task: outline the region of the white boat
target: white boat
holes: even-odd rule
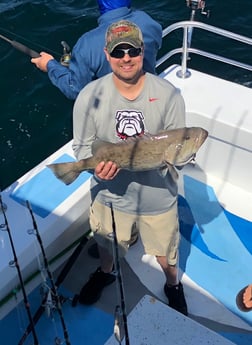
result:
[[[157,62],[157,66],[167,65],[160,75],[180,89],[185,100],[187,126],[200,126],[208,130],[209,136],[197,155],[195,165],[189,164],[180,172],[179,185],[179,208],[181,231],[180,264],[180,275],[183,283],[190,316],[185,317],[167,306],[163,290],[164,277],[154,258],[144,254],[140,241],[130,249],[122,265],[123,278],[127,311],[129,342],[123,339],[122,344],[153,344],[162,345],[170,343],[190,345],[201,342],[205,344],[232,344],[249,345],[252,340],[252,310],[242,308],[237,299],[240,290],[252,283],[252,205],[252,89],[188,67],[188,62],[197,54],[206,58],[206,62],[212,59],[250,72],[252,77],[252,66],[222,56],[197,49],[197,32],[201,30],[244,44],[251,50],[252,39],[212,26],[192,20],[174,24],[164,29],[163,34],[167,43],[171,33],[177,30],[182,34],[182,46],[169,52]],[[23,302],[23,296],[16,268],[9,265],[13,257],[4,214],[7,218],[32,313],[40,306],[41,300],[37,289],[45,283],[46,272],[41,265],[41,252],[36,236],[30,231],[34,226],[26,201],[30,204],[42,239],[51,270],[55,271],[56,283],[62,269],[82,237],[89,238],[88,214],[90,199],[89,190],[90,174],[84,172],[72,185],[66,186],[56,179],[46,165],[53,162],[74,160],[71,141],[3,191],[1,195],[5,208],[0,214],[1,231],[0,236],[0,331],[5,344],[32,344],[32,333],[20,341],[29,322]],[[113,334],[114,320],[114,308],[118,301],[114,284],[105,289],[101,301],[90,307],[78,306],[74,308],[67,301],[63,305],[63,312],[72,345],[89,344],[98,345],[103,344],[110,345],[118,343]],[[61,294],[72,297],[77,292],[97,265],[97,261],[87,256],[87,248],[92,242],[91,238],[84,248],[78,247],[81,252],[68,273],[56,284]],[[56,314],[54,318],[43,316],[34,324],[41,344],[65,344],[62,328]],[[181,65],[169,65],[169,58],[177,54],[181,54]],[[187,1],[192,7],[192,14],[202,7],[202,1]]]

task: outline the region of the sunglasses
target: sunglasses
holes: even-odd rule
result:
[[[111,57],[119,59],[123,58],[126,55],[124,54],[128,54],[131,58],[139,56],[142,54],[142,48],[137,48],[131,47],[133,48],[125,49],[114,49],[110,54]]]

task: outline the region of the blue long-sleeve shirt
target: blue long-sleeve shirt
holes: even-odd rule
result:
[[[151,73],[155,73],[155,66],[157,53],[162,43],[162,26],[154,20],[146,13],[142,11],[129,9],[126,6],[118,9],[112,10],[105,13],[98,18],[98,27],[82,35],[73,48],[69,67],[62,66],[59,62],[54,59],[49,61],[47,66],[49,79],[67,98],[75,100],[81,89],[91,81],[99,78],[111,72],[111,68],[104,54],[105,40],[105,34],[107,29],[110,24],[119,20],[123,19],[131,21],[138,25],[143,33],[144,43],[144,70]]]

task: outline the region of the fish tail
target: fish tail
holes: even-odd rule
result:
[[[56,163],[47,165],[47,167],[51,169],[57,178],[63,182],[67,185],[71,184],[79,175],[81,173],[75,169],[74,168],[76,163],[68,162],[66,163]]]

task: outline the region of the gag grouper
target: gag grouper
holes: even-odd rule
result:
[[[156,136],[148,134],[141,137],[131,138],[125,141],[116,143],[111,143],[97,139],[92,146],[92,157],[75,162],[49,164],[48,166],[54,173],[57,177],[67,185],[72,183],[78,177],[81,172],[88,170],[94,170],[98,163],[111,161],[115,163],[118,168],[134,171],[143,171],[157,169],[168,169],[174,166],[182,166],[193,160],[197,152],[208,136],[208,132],[204,129],[199,127],[187,127],[159,132]]]

